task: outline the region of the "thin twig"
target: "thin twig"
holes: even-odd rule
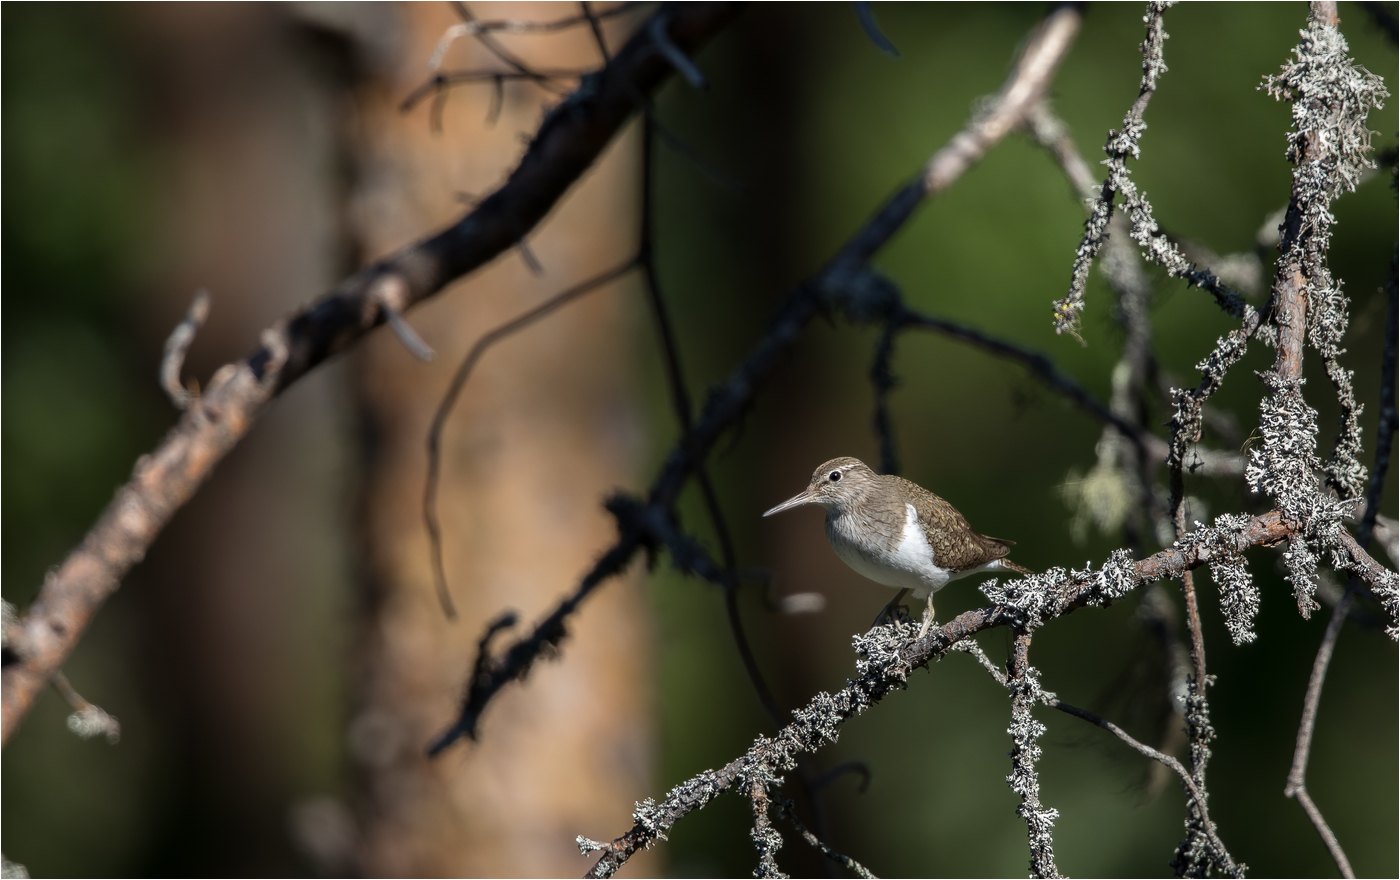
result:
[[[543,652],[556,648],[567,634],[565,623],[579,605],[605,580],[621,572],[631,558],[637,546],[635,541],[624,540],[603,556],[583,579],[576,591],[533,629],[529,636],[516,642],[499,658],[490,655],[490,639],[502,629],[501,621],[509,618],[514,623],[513,614],[503,616],[490,625],[480,641],[457,720],[427,748],[427,755],[436,756],[463,736],[475,740],[480,718],[492,696],[507,683],[524,678]]]
[[[437,73],[411,91],[399,104],[400,112],[409,112],[430,95],[436,101],[445,100],[447,90],[455,85],[484,82],[492,82],[498,88],[506,81],[552,82],[558,80],[579,80],[591,72],[586,70],[550,69],[528,71],[472,70],[450,71]],[[438,124],[433,131],[440,132],[442,127]]]
[[[491,31],[478,28],[472,31],[470,35],[474,38],[494,56],[544,90],[556,94],[563,94],[554,89],[551,81],[552,77],[533,70],[526,62],[504,47],[495,37]],[[477,21],[465,3],[454,0],[451,4],[468,27]]]
[[[635,256],[626,262],[565,290],[526,312],[484,334],[472,347],[457,369],[436,411],[427,436],[427,470],[423,501],[423,515],[429,538],[431,559],[437,595],[444,612],[449,619],[455,620],[457,616],[447,581],[442,549],[442,532],[437,510],[437,494],[440,481],[441,461],[441,436],[455,403],[478,361],[491,347],[545,317],[564,305],[620,277],[639,265]]]
[[[869,39],[880,51],[891,57],[900,57],[900,52],[883,32],[875,18],[871,5],[867,0],[858,0],[853,5],[862,28]]]
[[[791,822],[807,843],[828,859],[848,869],[858,877],[870,880],[877,880],[877,876],[851,857],[837,852],[806,828],[797,815],[792,800],[785,799],[776,803],[779,813]]]
[[[1128,422],[1111,411],[1065,374],[1043,353],[1028,350],[1008,341],[986,334],[979,330],[940,318],[907,311],[898,318],[902,326],[934,330],[965,342],[997,356],[1018,362],[1052,388],[1104,423],[1112,425],[1130,441],[1141,447],[1150,436],[1142,427]]]
[[[1222,869],[1230,877],[1244,877],[1247,866],[1234,862],[1219,837],[1217,827],[1210,819],[1206,810],[1205,799],[1192,776],[1178,760],[1136,740],[1120,727],[1093,713],[1068,704],[1056,698],[1047,701],[1046,705],[1094,724],[1112,733],[1123,742],[1143,755],[1164,765],[1174,771],[1182,781],[1191,799],[1201,810],[1204,829],[1216,851],[1221,854]]]
[[[889,396],[897,383],[891,367],[894,350],[901,324],[896,320],[890,320],[886,324],[877,342],[870,375],[874,393],[875,404],[872,423],[880,448],[880,474],[897,475],[899,471],[899,463],[889,409]]]
[[[402,309],[407,290],[407,283],[399,275],[386,275],[381,278],[372,295],[373,299],[379,306],[387,323],[398,340],[418,360],[426,363],[434,360],[437,354],[417,333],[403,316]]]
[[[610,63],[611,57],[601,25],[601,20],[592,10],[587,0],[581,0],[580,5],[583,15],[587,20],[605,66]]]
[[[54,675],[52,683],[55,688],[74,711],[67,719],[67,726],[71,732],[83,739],[89,739],[99,735],[104,736],[109,744],[114,745],[120,742],[121,728],[119,721],[100,707],[83,698],[72,686],[64,674],[60,671]]]
[[[181,381],[180,376],[185,356],[199,329],[207,319],[211,301],[208,291],[201,289],[196,294],[184,318],[171,333],[165,344],[160,370],[161,385],[174,406],[180,410],[187,410],[196,396]]]
[[[659,15],[652,19],[648,26],[654,45],[658,51],[687,81],[694,88],[701,91],[709,90],[708,80],[691,59],[668,39],[665,32],[665,19]]]
[[[693,410],[680,358],[679,346],[661,290],[655,259],[655,164],[654,137],[657,131],[654,116],[650,112],[644,116],[643,129],[641,238],[638,258],[663,357],[671,402],[682,436],[688,435],[693,427]],[[742,623],[737,600],[738,586],[737,559],[731,534],[707,469],[702,461],[696,468],[697,481],[708,516],[720,544],[725,574],[718,582],[724,591],[726,614],[742,663],[764,710],[780,728],[785,718],[757,664]]]
[[[1336,836],[1307,792],[1305,779],[1321,692],[1337,640],[1354,598],[1353,591],[1347,591],[1334,609],[1315,659],[1310,676],[1292,763],[1284,791],[1284,796],[1295,798],[1303,808],[1323,841],[1343,877],[1352,878],[1356,876],[1347,857]]]

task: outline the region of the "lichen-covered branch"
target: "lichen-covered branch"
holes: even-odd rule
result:
[[[1008,665],[1007,686],[1012,696],[1012,717],[1007,732],[1012,737],[1012,773],[1006,777],[1007,784],[1022,798],[1016,812],[1026,821],[1032,875],[1036,877],[1059,877],[1053,850],[1053,826],[1059,815],[1058,810],[1044,807],[1040,800],[1040,787],[1036,764],[1043,753],[1036,741],[1047,731],[1045,725],[1034,719],[1031,710],[1036,705],[1054,697],[1043,692],[1039,683],[1039,671],[1029,664],[1028,651],[1032,636],[1028,630],[1015,631],[1011,658]]]
[[[1163,46],[1168,36],[1162,27],[1163,16],[1174,0],[1150,0],[1144,17],[1146,36],[1140,47],[1144,60],[1139,95],[1125,116],[1122,128],[1116,131],[1111,130],[1105,148],[1108,173],[1085,226],[1085,233],[1077,250],[1068,294],[1054,304],[1055,332],[1076,334],[1084,300],[1090,266],[1107,239],[1115,196],[1121,195],[1130,218],[1130,234],[1150,260],[1165,268],[1171,277],[1180,277],[1212,294],[1223,309],[1237,318],[1243,318],[1249,308],[1240,295],[1226,286],[1213,274],[1190,263],[1166,236],[1159,234],[1150,203],[1134,184],[1127,167],[1127,158],[1140,159],[1140,140],[1147,126],[1142,117],[1156,89],[1158,79],[1167,69],[1163,55]]]
[[[1355,459],[1361,443],[1349,373],[1336,363],[1347,322],[1347,300],[1325,265],[1333,222],[1330,201],[1354,188],[1363,170],[1372,166],[1367,115],[1388,96],[1380,79],[1358,67],[1349,57],[1347,44],[1337,27],[1335,5],[1315,4],[1306,30],[1281,74],[1266,79],[1265,87],[1272,96],[1293,102],[1293,129],[1289,134],[1287,156],[1294,166],[1292,195],[1282,228],[1279,259],[1273,285],[1273,321],[1279,334],[1274,369],[1261,376],[1270,395],[1261,405],[1262,446],[1252,452],[1245,474],[1252,491],[1268,495],[1297,529],[1297,536],[1290,547],[1289,576],[1304,617],[1314,608],[1316,553],[1337,545],[1345,531],[1341,521],[1365,482],[1365,468]],[[1339,498],[1319,492],[1315,475],[1323,466],[1316,453],[1316,412],[1302,396],[1305,339],[1322,355],[1342,406],[1343,432],[1324,473]]]
[[[781,775],[795,767],[798,754],[814,752],[839,738],[841,726],[894,691],[904,688],[912,670],[937,660],[980,631],[1000,626],[1026,632],[1086,606],[1105,607],[1145,584],[1180,576],[1195,568],[1254,547],[1286,541],[1290,530],[1277,510],[1261,515],[1199,528],[1172,547],[1135,562],[1125,551],[1115,551],[1101,568],[1067,572],[1059,568],[1005,583],[990,581],[980,588],[994,604],[967,612],[918,638],[919,624],[901,620],[852,638],[857,657],[856,676],[838,693],[819,693],[773,738],[759,737],[746,753],[718,770],[707,770],[673,788],[661,802],[648,799],[636,805],[633,828],[609,843],[580,840],[582,850],[603,852],[588,877],[610,877],[635,851],[664,839],[673,825],[743,779],[761,775],[781,782]],[[1355,563],[1376,564],[1362,550]]]

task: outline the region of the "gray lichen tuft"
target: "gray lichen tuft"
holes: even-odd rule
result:
[[[1249,517],[1225,514],[1216,518],[1212,527],[1206,528],[1197,523],[1197,529],[1188,539],[1204,546],[1202,557],[1207,559],[1212,578],[1220,592],[1220,602],[1227,629],[1235,645],[1249,644],[1257,639],[1252,625],[1260,607],[1260,592],[1249,571],[1244,558],[1238,551],[1240,534],[1249,522]]]
[[[68,716],[66,723],[69,730],[80,738],[87,739],[104,736],[110,744],[116,745],[120,740],[121,730],[118,720],[96,705],[88,704]]]
[[[1314,599],[1318,584],[1316,557],[1312,553],[1302,535],[1295,533],[1289,537],[1289,548],[1283,556],[1288,572],[1286,579],[1292,586],[1295,599],[1300,613],[1304,619],[1310,619],[1312,612],[1320,607]]]
[[[1251,450],[1245,473],[1247,483],[1252,492],[1270,495],[1289,519],[1297,522],[1303,519],[1317,491],[1314,472],[1321,465],[1316,454],[1317,412],[1305,402],[1301,389],[1306,380],[1283,377],[1272,371],[1266,371],[1259,375],[1272,394],[1261,401],[1260,432],[1264,441],[1260,447]]]

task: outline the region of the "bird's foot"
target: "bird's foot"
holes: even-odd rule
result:
[[[901,619],[908,619],[908,607],[899,603],[909,591],[903,588],[883,608],[871,624],[872,628]]]
[[[922,638],[926,635],[928,631],[936,622],[931,593],[928,598],[927,605],[923,618],[922,625],[918,637]]]

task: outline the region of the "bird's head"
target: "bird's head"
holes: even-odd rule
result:
[[[805,491],[765,512],[764,518],[801,505],[818,504],[829,510],[838,509],[859,498],[876,485],[877,476],[868,466],[853,457],[839,457],[824,463],[816,469]]]

